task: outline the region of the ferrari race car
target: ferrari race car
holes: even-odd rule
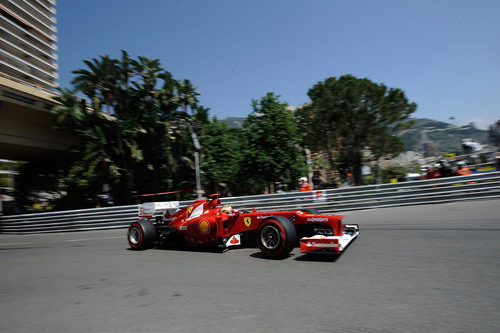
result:
[[[139,220],[132,223],[128,229],[128,241],[131,248],[137,250],[143,250],[157,245],[182,243],[192,246],[211,246],[223,251],[234,246],[249,246],[257,244],[264,256],[268,258],[287,258],[300,239],[300,252],[326,252],[341,253],[359,234],[359,226],[355,224],[342,224],[343,215],[320,215],[315,210],[309,209],[290,211],[268,212],[259,212],[255,208],[250,212],[241,212],[233,209],[229,206],[222,206],[218,195],[213,195],[208,199],[195,201],[180,210],[178,202],[155,202],[139,205]]]

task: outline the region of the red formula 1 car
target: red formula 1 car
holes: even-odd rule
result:
[[[181,242],[193,246],[213,246],[221,250],[236,246],[257,244],[265,257],[272,258],[283,258],[288,256],[299,240],[301,252],[326,252],[341,253],[359,234],[359,226],[355,224],[342,224],[343,215],[321,215],[310,209],[274,212],[259,212],[254,209],[250,212],[240,212],[228,206],[221,207],[218,195],[212,195],[210,199],[204,200],[198,200],[179,210],[179,202],[158,202],[139,205],[139,220],[131,224],[128,230],[128,242],[132,249],[140,250],[167,243],[176,243]],[[158,211],[162,211],[162,216],[155,216]]]

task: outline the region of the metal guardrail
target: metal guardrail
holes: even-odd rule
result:
[[[304,208],[316,208],[322,213],[335,213],[355,210],[449,202],[468,200],[492,198],[500,198],[500,172],[491,172],[471,175],[397,183],[353,187],[305,192],[288,192],[266,195],[259,195],[221,198],[222,203],[243,211],[255,208],[260,211],[285,210],[292,210]],[[137,205],[123,206],[18,215],[0,217],[0,233],[40,233],[82,231],[126,228],[129,224],[137,219]],[[179,202],[181,207],[187,205],[190,201]]]

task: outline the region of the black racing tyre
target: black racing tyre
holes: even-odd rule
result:
[[[307,213],[315,215],[320,215],[320,213],[318,209],[314,208],[307,208],[305,209],[301,209],[301,211]]]
[[[265,257],[280,259],[288,257],[290,253],[293,249],[296,243],[296,239],[297,239],[295,227],[289,220],[281,216],[272,216],[262,221],[257,231],[257,243],[261,251]]]
[[[143,219],[133,223],[129,226],[127,236],[130,247],[135,250],[142,250],[147,249],[152,247],[154,243],[157,239],[157,234],[155,225],[153,223]]]

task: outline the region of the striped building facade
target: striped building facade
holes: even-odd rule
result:
[[[55,0],[0,0],[0,75],[11,80],[36,87],[51,90],[57,87],[58,76],[57,72],[56,17]]]

